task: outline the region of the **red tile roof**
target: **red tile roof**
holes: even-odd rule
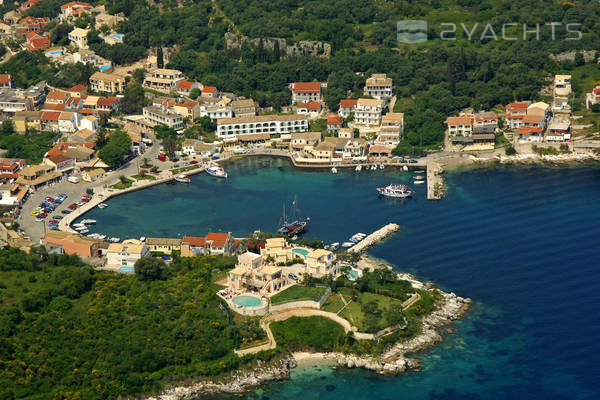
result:
[[[596,94],[600,94],[600,87],[597,87],[593,89],[593,93]]]
[[[320,93],[321,89],[321,83],[319,82],[296,82],[292,84],[292,91],[296,93]]]
[[[101,97],[98,99],[97,106],[106,107],[111,107],[118,101],[116,97]]]
[[[202,247],[205,245],[206,239],[203,237],[198,237],[184,236],[182,240],[182,244],[186,244],[190,246],[198,247]]]
[[[340,125],[343,123],[343,119],[337,114],[333,113],[329,113],[327,117],[327,124],[330,125]]]
[[[527,109],[530,103],[526,102],[514,102],[516,103],[511,103],[506,106],[507,111],[512,110],[518,110],[520,111],[524,109]]]
[[[216,87],[212,86],[204,86],[202,90],[202,93],[214,93],[216,91]]]
[[[470,125],[474,122],[472,117],[448,117],[446,122],[449,126],[452,125]]]
[[[196,101],[189,101],[191,102],[187,102],[179,104],[179,106],[185,107],[189,109],[194,107],[200,104]]]
[[[42,107],[41,109],[45,111],[45,110],[52,111],[64,111],[66,106],[64,103],[62,104],[45,103]]]
[[[354,108],[357,103],[357,99],[344,99],[340,100],[340,108]]]
[[[82,92],[87,90],[87,86],[82,84],[78,84],[69,89],[69,92]]]
[[[9,74],[0,74],[0,84],[8,84],[12,82],[12,76]]]
[[[542,122],[543,116],[530,115],[527,115],[523,116],[523,123],[532,123],[539,124]]]
[[[191,89],[194,84],[194,82],[186,81],[182,81],[178,83],[176,87],[179,89],[185,90],[187,91],[191,90]]]
[[[310,111],[318,111],[321,107],[321,103],[316,101],[311,101],[313,102],[301,102],[297,103],[297,107],[298,109],[303,108],[305,108],[309,110]]]
[[[51,154],[48,154],[46,158],[52,161],[53,163],[58,165],[59,164],[64,162],[71,161],[72,159],[67,157],[61,153],[55,153]]]
[[[25,45],[30,51],[34,51],[43,50],[51,46],[50,39],[46,36],[41,36],[35,32],[31,32],[31,33],[27,35],[28,40]]]
[[[221,247],[225,246],[226,241],[229,236],[229,234],[225,233],[208,233],[205,239],[207,242],[210,241],[212,246]]]
[[[76,1],[71,1],[71,2],[61,5],[61,10],[65,10],[74,6],[85,7],[93,8],[92,7],[92,5],[88,3]]]
[[[518,134],[521,135],[527,135],[535,133],[540,133],[542,132],[542,128],[540,127],[523,127],[523,126],[519,128]]]
[[[41,115],[41,120],[44,121],[58,121],[59,117],[61,113],[56,111],[43,111]]]
[[[47,95],[47,99],[56,100],[63,100],[69,95],[65,92],[59,91],[50,91]]]

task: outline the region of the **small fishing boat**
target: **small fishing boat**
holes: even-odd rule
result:
[[[422,174],[426,171],[420,170],[414,172],[417,174]]]
[[[96,224],[97,221],[93,219],[85,219],[80,222],[83,224]]]
[[[344,248],[348,248],[354,246],[354,243],[350,242],[344,242],[343,244],[342,242],[342,247]]]
[[[404,172],[408,171],[408,168],[405,164],[405,166],[403,166],[403,171],[406,171]]]
[[[381,195],[386,197],[397,198],[406,198],[411,197],[415,193],[405,185],[391,184],[385,187],[376,188],[377,192]]]
[[[414,184],[422,184],[426,181],[422,180],[416,180],[415,179]]]
[[[332,167],[331,170],[331,171],[333,174],[337,174],[338,172],[338,171],[336,167]]]
[[[105,203],[100,203],[99,205],[98,203],[98,208],[103,209],[109,206]]]
[[[373,165],[372,165],[370,169],[372,170],[376,170],[377,169],[377,165],[375,164]]]
[[[85,226],[74,226],[74,229],[79,232],[83,231],[84,230],[88,230],[88,232],[89,232],[88,228],[84,225]]]
[[[179,182],[180,183],[190,183],[191,181],[190,177],[185,175],[179,175],[175,177],[175,181]]]
[[[106,238],[106,235],[102,234],[98,234],[97,237],[98,239],[103,240]]]
[[[385,168],[384,164],[380,164],[379,167],[379,168],[383,170]]]
[[[78,230],[78,233],[84,235],[90,232],[89,231],[88,229],[84,229],[82,230]]]
[[[224,169],[218,166],[213,166],[208,168],[207,167],[206,172],[210,175],[216,177],[223,178],[227,178],[228,174],[224,171]]]
[[[114,243],[118,243],[120,242],[120,238],[116,237],[112,237],[108,239],[109,242]]]
[[[361,165],[357,165],[355,169],[356,172],[358,172],[362,171],[362,167]]]
[[[416,180],[421,180],[425,178],[421,175],[417,175],[413,178]]]
[[[330,250],[334,251],[338,249],[340,244],[339,242],[335,242],[330,245]]]

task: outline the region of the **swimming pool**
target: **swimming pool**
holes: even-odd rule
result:
[[[104,66],[100,66],[99,69],[101,71],[105,71],[111,68],[113,66],[109,65],[102,65]]]
[[[355,280],[359,278],[359,272],[357,270],[351,269],[347,272],[353,280]]]
[[[122,272],[134,272],[134,267],[130,266],[122,266],[118,269]]]
[[[306,249],[302,248],[295,248],[291,251],[300,255],[304,258],[305,258],[310,251]]]
[[[59,55],[63,53],[63,51],[61,50],[53,50],[55,51],[50,51],[49,54],[52,55]]]
[[[112,37],[114,38],[122,41],[123,39],[123,34],[113,34]]]
[[[262,302],[261,301],[260,299],[252,296],[239,296],[233,299],[233,303],[240,306],[247,307],[255,307],[260,306]]]

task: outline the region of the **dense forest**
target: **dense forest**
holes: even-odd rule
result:
[[[48,255],[39,247],[28,254],[14,248],[0,251],[0,399],[112,399],[129,394],[156,391],[163,381],[201,375],[217,375],[250,362],[252,358],[237,358],[232,350],[251,338],[260,337],[263,333],[254,321],[236,317],[216,298],[212,274],[232,266],[236,259],[224,257],[203,257],[176,260],[157,276],[137,276],[95,271],[76,257]],[[273,354],[263,354],[267,359]]]

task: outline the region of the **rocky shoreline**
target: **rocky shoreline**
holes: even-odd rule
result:
[[[395,375],[411,370],[418,370],[420,365],[419,360],[407,356],[433,346],[436,343],[444,340],[438,329],[449,324],[453,321],[461,318],[468,310],[471,304],[471,299],[460,297],[453,293],[439,291],[443,298],[438,309],[424,319],[421,333],[406,342],[399,342],[394,344],[379,356],[361,356],[339,353],[296,353],[278,360],[275,365],[265,366],[259,366],[250,371],[237,371],[218,382],[210,380],[205,380],[186,386],[180,386],[168,388],[161,395],[145,398],[145,400],[189,400],[208,393],[242,393],[270,382],[289,378],[291,369],[295,368],[299,362],[331,362],[345,368],[364,368],[383,375]],[[435,290],[408,274],[398,273],[398,277],[409,281],[415,288],[425,290]],[[384,263],[363,255],[362,268],[374,268],[391,267]]]

